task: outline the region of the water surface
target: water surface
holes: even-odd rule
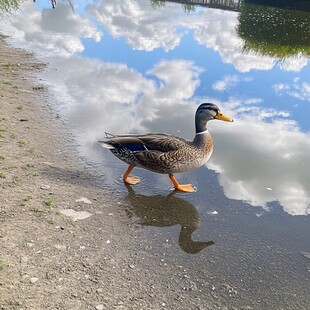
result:
[[[309,295],[310,209],[310,135],[309,131],[310,99],[310,25],[310,11],[257,5],[244,1],[236,8],[217,9],[206,6],[190,6],[168,1],[164,2],[141,0],[104,0],[96,1],[60,2],[54,10],[48,2],[25,2],[18,12],[0,20],[0,30],[11,37],[14,44],[36,52],[49,66],[41,77],[50,87],[52,104],[75,135],[80,156],[98,171],[98,178],[102,186],[114,189],[119,203],[123,205],[128,215],[128,223],[139,227],[138,241],[170,264],[186,266],[190,274],[203,283],[211,280],[216,284],[214,290],[227,297],[227,303],[238,307],[247,306],[262,309],[306,309]],[[235,119],[234,123],[211,121],[208,127],[214,139],[214,153],[206,166],[192,172],[176,175],[179,181],[193,184],[198,190],[194,194],[174,193],[168,177],[137,169],[134,173],[142,178],[142,182],[134,187],[126,187],[121,180],[126,166],[106,150],[101,149],[95,141],[104,138],[104,132],[123,133],[165,132],[192,139],[194,135],[194,112],[201,102],[215,102],[225,114]]]

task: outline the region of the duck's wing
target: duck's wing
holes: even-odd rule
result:
[[[171,135],[165,134],[145,134],[147,135],[142,135],[136,136],[143,144],[147,150],[152,151],[168,152],[177,150],[184,147],[188,144],[188,141],[182,138]]]
[[[121,135],[117,136],[109,135],[108,140],[98,142],[104,147],[110,148],[125,147],[132,151],[151,151],[168,152],[177,150],[184,147],[188,144],[187,140],[175,136],[164,134],[147,134],[143,135]]]

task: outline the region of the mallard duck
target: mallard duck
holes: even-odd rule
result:
[[[155,172],[168,175],[175,189],[184,192],[193,192],[196,190],[189,184],[179,184],[173,175],[176,173],[189,171],[204,165],[209,159],[213,150],[213,142],[210,134],[207,129],[207,122],[214,119],[231,122],[234,121],[229,117],[223,115],[217,105],[210,103],[203,103],[197,108],[195,116],[195,122],[196,134],[192,142],[182,138],[166,134],[123,135],[114,135],[106,133],[106,140],[102,141],[98,141],[101,146],[109,149],[115,156],[129,165],[123,176],[123,180],[128,184],[133,185],[137,184],[141,179],[135,176],[129,176],[134,167],[140,167]]]

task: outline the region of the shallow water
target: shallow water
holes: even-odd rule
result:
[[[309,12],[245,4],[237,11],[224,10],[198,6],[185,7],[168,1],[163,5],[157,5],[146,0],[110,0],[106,1],[75,1],[73,8],[65,1],[58,3],[56,9],[52,10],[48,2],[25,2],[20,11],[0,20],[1,33],[12,36],[12,43],[36,52],[41,59],[49,63],[49,67],[41,77],[50,87],[53,105],[75,135],[79,153],[97,172],[102,186],[115,189],[118,200],[126,209],[129,225],[138,225],[141,244],[149,244],[148,249],[167,263],[185,266],[190,274],[203,282],[206,277],[219,285],[213,289],[228,300],[235,298],[231,304],[237,306],[253,305],[255,309],[306,309],[309,294],[310,210],[310,139],[308,118],[310,114]],[[189,173],[177,175],[179,181],[193,184],[198,192],[190,194],[175,193],[167,176],[155,174],[136,168],[133,172],[143,179],[136,187],[126,187],[121,178],[127,166],[119,161],[107,150],[102,149],[95,141],[104,138],[104,132],[123,133],[165,132],[191,139],[194,134],[194,111],[201,102],[213,102],[219,105],[223,113],[234,118],[235,123],[211,122],[208,127],[214,139],[214,153],[206,166]]]

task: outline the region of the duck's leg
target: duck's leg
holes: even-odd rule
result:
[[[179,184],[173,175],[174,174],[169,174],[169,177],[173,184],[175,188],[176,189],[180,191],[187,192],[195,192],[195,189],[190,185],[192,184]]]
[[[140,178],[139,178],[135,176],[129,176],[130,172],[132,171],[134,167],[133,165],[129,165],[128,169],[126,171],[123,176],[124,183],[125,181],[127,184],[134,185],[140,182]]]

